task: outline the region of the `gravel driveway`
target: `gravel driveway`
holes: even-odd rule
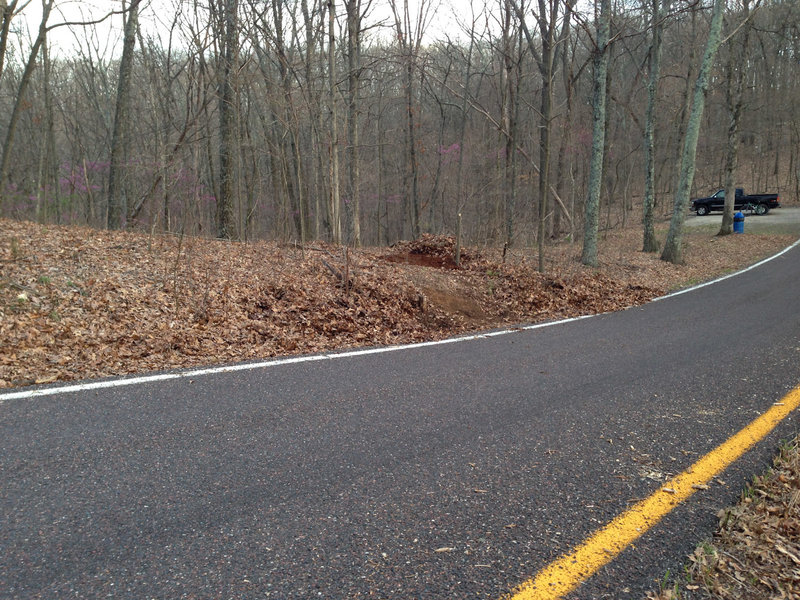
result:
[[[771,210],[767,215],[758,216],[745,213],[745,220],[744,229],[745,233],[788,233],[800,235],[800,207],[783,207]],[[722,221],[722,213],[715,213],[710,215],[699,217],[692,213],[687,216],[685,223],[687,227],[700,228],[698,227],[719,228]]]

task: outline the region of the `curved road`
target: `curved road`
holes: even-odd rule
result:
[[[2,598],[501,598],[608,521],[746,425],[800,382],[800,246],[762,266],[715,284],[627,311],[470,341],[275,365],[262,368],[20,398],[0,395],[0,591]],[[569,596],[573,598],[639,598],[669,571],[676,574],[696,542],[712,533],[718,509],[736,500],[747,477],[765,468],[779,440],[798,432],[795,414],[703,491],[697,493]]]

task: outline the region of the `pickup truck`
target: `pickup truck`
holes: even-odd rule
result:
[[[742,188],[736,188],[734,210],[748,209],[752,210],[756,215],[765,215],[770,209],[780,207],[779,198],[778,194],[760,194],[746,195]],[[724,207],[725,195],[725,190],[721,189],[709,197],[693,199],[691,210],[695,211],[698,216],[703,216],[708,214],[712,211],[722,211]]]

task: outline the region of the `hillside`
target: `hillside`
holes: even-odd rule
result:
[[[303,249],[292,244],[261,243],[244,244],[169,235],[113,232],[0,220],[0,388],[239,361],[360,346],[387,345],[442,338],[470,331],[620,309],[645,302],[668,291],[730,271],[779,250],[794,240],[791,235],[742,235],[719,238],[695,232],[686,237],[686,266],[675,266],[640,252],[641,236],[638,228],[609,233],[600,245],[601,267],[592,270],[579,265],[580,245],[560,245],[549,248],[547,275],[537,273],[535,253],[521,250],[509,251],[504,263],[496,249],[465,248],[460,269],[452,263],[453,239],[429,236],[388,248],[351,250],[315,243]]]

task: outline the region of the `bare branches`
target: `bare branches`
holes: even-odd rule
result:
[[[235,236],[289,240],[338,239],[345,243],[381,244],[430,232],[453,234],[460,213],[464,243],[538,245],[542,257],[552,239],[579,238],[590,181],[593,116],[592,80],[598,40],[596,7],[569,0],[514,0],[473,3],[451,15],[435,1],[391,0],[381,15],[374,0],[166,0],[171,9],[155,13],[156,5],[139,0],[140,24],[133,49],[125,59],[121,16],[131,1],[106,3],[80,19],[80,5],[54,0],[36,53],[30,57],[38,36],[13,44],[15,30],[34,14],[41,0],[0,0],[0,110],[2,131],[26,142],[7,144],[0,213],[42,220],[105,223],[109,190],[118,184],[110,172],[118,78],[130,59],[131,93],[125,191],[132,226],[216,235],[217,208],[231,198],[229,231]],[[611,5],[607,50],[609,63],[605,141],[606,165],[599,187],[599,217],[603,230],[637,221],[640,209],[658,223],[668,212],[661,198],[672,191],[677,174],[701,40],[709,25],[708,2],[672,3],[661,0]],[[800,189],[800,113],[794,101],[800,94],[795,5],[761,3],[746,20],[755,41],[739,62],[748,68],[742,99],[742,165],[737,176],[789,190]],[[725,70],[712,64],[697,186],[719,185],[726,141]],[[728,5],[725,43],[744,30],[741,8]],[[74,33],[74,47],[44,52],[56,29]],[[664,49],[661,71],[655,71],[651,40],[658,30]],[[643,157],[648,125],[654,143],[649,158]],[[645,190],[652,203],[646,210],[637,205]],[[236,18],[236,28],[225,27],[230,15]]]

